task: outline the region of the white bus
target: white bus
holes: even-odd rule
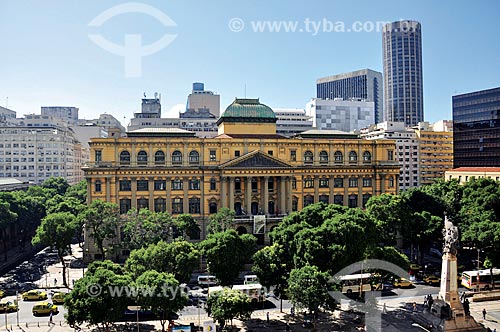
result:
[[[217,285],[217,280],[215,276],[211,275],[201,275],[197,277],[198,285],[199,285],[203,287],[208,287],[212,286]]]
[[[265,290],[261,284],[257,283],[240,285],[235,285],[231,288],[234,290],[238,290],[241,291],[247,295],[252,303],[260,303],[264,301],[265,299],[265,295],[264,297]]]
[[[369,273],[364,273],[362,274],[356,274],[341,276],[340,278],[341,292],[345,294],[349,294],[356,293],[371,291],[372,290],[371,281],[372,275]]]
[[[493,268],[492,270],[488,269],[480,270],[468,271],[462,272],[462,285],[468,289],[479,290],[483,289],[487,290],[492,288],[492,284],[494,288],[496,284],[500,284],[500,269]]]

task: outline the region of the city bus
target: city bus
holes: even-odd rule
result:
[[[261,284],[257,283],[240,285],[235,285],[231,288],[234,290],[238,290],[241,291],[247,295],[252,303],[259,303],[264,302],[265,298],[265,290]]]
[[[500,284],[500,269],[493,268],[492,270],[488,269],[470,271],[466,271],[462,272],[462,285],[469,289],[476,290],[480,290],[482,289],[487,290],[495,287],[495,284]]]
[[[340,280],[341,292],[345,294],[349,294],[356,293],[371,291],[372,289],[371,282],[372,274],[368,273],[361,274],[354,274],[342,276],[341,275]]]

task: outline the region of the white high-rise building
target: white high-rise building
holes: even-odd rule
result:
[[[375,123],[374,112],[374,102],[369,102],[362,100],[343,100],[339,98],[333,99],[325,99],[313,98],[306,106],[307,115],[312,117],[314,127],[320,130],[337,130],[347,132],[351,132],[368,126]]]
[[[272,108],[277,118],[276,127],[277,134],[285,136],[292,136],[299,133],[312,129],[313,125],[312,117],[307,115],[305,109]]]
[[[41,115],[44,116],[56,117],[62,119],[71,124],[77,124],[79,117],[78,113],[80,109],[76,107],[64,106],[42,106],[41,109]]]

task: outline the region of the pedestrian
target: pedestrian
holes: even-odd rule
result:
[[[54,278],[54,286],[57,286],[57,278]]]
[[[417,305],[415,301],[413,304],[413,312],[416,313],[417,311]]]
[[[485,308],[484,307],[482,311],[483,319],[484,320],[486,320],[486,315],[487,313]]]
[[[290,330],[290,326],[288,320],[286,323],[286,332],[289,332]]]
[[[49,318],[49,324],[53,324],[53,313],[51,310]]]
[[[295,309],[293,305],[290,310],[290,311],[292,318],[295,314]]]
[[[270,319],[269,312],[266,313],[267,324],[269,325]]]
[[[386,303],[383,303],[383,308],[382,312],[383,314],[387,314],[387,312]]]

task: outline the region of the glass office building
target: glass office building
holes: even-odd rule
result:
[[[382,106],[383,108],[382,79],[382,73],[368,69],[355,71],[321,78],[317,80],[317,99],[335,99],[340,98],[344,100],[356,99],[361,99],[370,102],[374,102],[374,115],[375,123],[379,123],[383,121]]]
[[[423,98],[423,81],[421,27],[420,22],[403,20],[384,25],[383,33],[384,100],[384,120],[391,122],[404,122],[406,126],[416,126],[420,122],[424,121]]]
[[[480,166],[485,167],[496,167],[500,166],[500,87],[491,89],[479,91],[458,95],[452,97],[453,111],[453,125],[454,129],[453,133],[454,145],[454,167]]]

